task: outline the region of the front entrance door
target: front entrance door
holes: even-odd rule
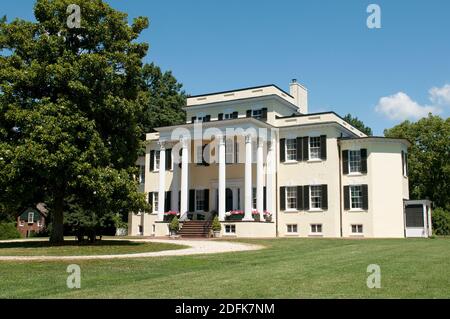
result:
[[[233,210],[233,193],[231,189],[230,188],[226,188],[226,210],[227,212]]]

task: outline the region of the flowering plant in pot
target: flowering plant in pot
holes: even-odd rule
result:
[[[170,235],[173,236],[177,234],[180,228],[180,226],[179,221],[177,216],[175,215],[172,219],[169,225]]]
[[[220,237],[221,225],[220,220],[219,222],[218,216],[215,216],[213,220],[212,225],[211,227],[214,235],[214,237]]]
[[[266,221],[268,222],[272,221],[272,213],[266,210],[265,210],[263,214]]]
[[[241,210],[233,210],[225,213],[227,219],[232,220],[241,220],[243,217],[244,216],[244,212]]]
[[[258,210],[254,209],[252,211],[252,216],[255,221],[259,221],[260,219],[260,214]]]
[[[173,210],[166,212],[164,214],[164,219],[165,221],[169,221],[170,222],[174,217],[178,217],[180,214],[179,212],[175,211],[171,211]]]

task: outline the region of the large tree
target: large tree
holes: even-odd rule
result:
[[[37,0],[34,9],[36,23],[17,19],[9,23],[4,17],[0,22],[0,195],[1,207],[18,208],[41,202],[46,203],[52,217],[51,241],[57,243],[63,241],[63,216],[72,212],[69,202],[76,205],[75,213],[81,209],[92,215],[100,216],[148,209],[143,194],[138,194],[136,183],[132,177],[142,134],[141,119],[145,113],[141,101],[147,98],[142,60],[148,49],[148,44],[136,42],[139,35],[148,25],[147,18],[136,18],[130,26],[126,15],[113,9],[101,0],[82,1],[78,3],[81,8],[81,28],[69,28],[67,22],[67,8],[74,0]]]
[[[430,115],[415,122],[406,121],[384,132],[386,137],[403,138],[409,140],[412,144],[408,154],[410,193],[411,199],[423,199],[427,198],[433,201],[436,206],[448,209],[450,204],[450,118],[444,119],[440,118],[442,117]]]
[[[372,129],[364,124],[361,120],[359,120],[357,116],[353,117],[351,114],[347,114],[344,118],[344,120],[362,132],[369,136],[372,136],[373,134]]]

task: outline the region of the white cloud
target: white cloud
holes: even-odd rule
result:
[[[431,88],[429,91],[430,96],[430,100],[434,103],[440,105],[450,105],[450,84],[447,84],[440,88],[436,87]]]
[[[413,100],[404,92],[399,92],[395,94],[381,98],[375,108],[376,112],[380,113],[390,119],[395,120],[418,119],[426,116],[430,113],[438,114],[442,112],[442,106],[446,105],[450,105],[450,84],[447,84],[442,87],[434,87],[429,90],[429,99],[432,103],[429,105],[422,105]]]

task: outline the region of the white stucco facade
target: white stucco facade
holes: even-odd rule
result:
[[[408,199],[407,154],[409,143],[405,140],[366,136],[333,112],[308,114],[307,89],[293,80],[288,93],[273,85],[196,96],[187,98],[185,125],[157,128],[155,133],[147,134],[146,155],[138,163],[142,168],[141,190],[148,194],[153,214],[129,214],[129,235],[164,236],[169,234],[167,215],[178,213],[181,220],[209,220],[216,214],[222,225],[222,236],[247,237],[405,237],[403,202]]]

